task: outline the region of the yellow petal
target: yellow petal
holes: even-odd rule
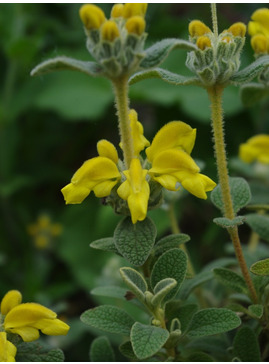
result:
[[[112,42],[121,35],[120,34],[120,33],[117,25],[115,21],[111,20],[107,20],[102,26],[101,31],[102,38],[107,41]]]
[[[255,53],[258,54],[264,53],[268,53],[269,42],[269,38],[262,34],[257,34],[251,37],[251,46]]]
[[[131,214],[132,223],[134,224],[138,221],[142,221],[146,218],[147,212],[148,202],[150,190],[147,181],[142,187],[142,191],[139,193],[131,194],[128,198],[127,203],[128,201],[128,206],[130,210]]]
[[[199,49],[203,50],[209,47],[212,47],[210,39],[206,36],[202,36],[198,37],[198,38],[196,42],[196,46],[197,45]]]
[[[106,19],[105,20],[105,15],[101,8],[95,5],[91,4],[85,4],[80,8],[79,13],[81,20],[86,28],[90,30],[93,29],[99,29]]]
[[[126,22],[125,27],[126,28],[128,33],[131,34],[135,34],[139,36],[140,36],[144,33],[146,25],[146,23],[143,17],[136,15],[138,16],[133,16],[129,18]]]
[[[91,190],[80,185],[75,185],[71,183],[62,188],[61,191],[62,193],[66,202],[66,204],[78,204],[82,202],[89,194],[91,191]]]
[[[16,334],[20,336],[24,342],[30,342],[34,341],[38,339],[40,335],[38,329],[28,326],[24,326],[26,327],[20,327],[12,329],[9,329],[8,331],[14,334]]]
[[[256,29],[255,29],[253,24],[251,25],[249,29],[250,35],[255,35],[253,34],[261,33],[267,36],[269,36],[269,9],[267,8],[262,8],[257,10],[253,13],[251,18],[256,25]],[[253,33],[251,32],[256,31]]]
[[[202,36],[208,33],[212,33],[209,27],[207,26],[202,22],[198,20],[194,20],[189,23],[189,32],[191,36],[191,37]]]
[[[131,186],[128,180],[125,181],[121,184],[117,190],[117,194],[124,200],[127,200],[129,195],[131,194]]]
[[[160,176],[155,176],[153,177],[154,179],[155,180],[165,188],[170,191],[175,191],[179,189],[180,188],[176,188],[177,179],[175,176],[171,175],[168,175],[164,174]]]
[[[11,290],[6,294],[2,300],[1,305],[1,312],[4,316],[5,315],[12,309],[16,306],[20,304],[22,300],[22,296],[20,292],[16,290]]]
[[[150,147],[146,149],[146,153],[149,161],[152,162],[156,155],[165,150],[173,148],[182,149],[190,154],[193,148],[195,142],[196,134],[196,129],[192,129],[189,125],[183,122],[179,121],[172,121],[161,128],[157,133],[154,138]]]
[[[157,154],[153,161],[152,167],[149,171],[149,173],[156,174],[172,174],[176,172],[183,171],[188,171],[194,173],[199,172],[199,168],[191,157],[187,153],[182,150],[174,149],[169,149]]]
[[[125,18],[129,18],[135,16],[143,16],[144,18],[147,8],[147,3],[127,3],[124,5],[123,12],[123,17]]]
[[[182,180],[181,183],[184,188],[192,194],[197,197],[203,199],[207,199],[207,197],[206,192],[210,191],[214,189],[216,185],[217,184],[208,177],[202,174],[197,173],[192,175],[187,178]]]
[[[42,319],[34,324],[34,327],[41,330],[42,332],[43,333],[47,335],[55,335],[53,336],[62,335],[66,335],[71,327],[61,320],[57,319]]]
[[[237,22],[230,26],[227,31],[231,33],[235,36],[237,36],[244,37],[246,33],[246,26],[245,24],[241,22]]]
[[[111,13],[111,17],[114,18],[122,17],[123,16],[123,12],[124,6],[123,4],[115,4],[112,8]]]
[[[6,332],[0,332],[0,362],[15,362],[15,357],[17,350],[14,344],[8,341]]]
[[[269,158],[269,135],[264,134],[260,134],[255,136],[251,138],[245,143],[240,145],[239,154],[240,158],[247,163],[251,163],[255,160],[261,161],[259,162],[268,164],[269,162],[267,162]]]
[[[118,154],[116,149],[114,145],[110,142],[104,139],[101,139],[97,144],[97,149],[99,156],[108,158],[111,159],[116,165],[118,162]]]
[[[93,188],[94,194],[95,192],[96,197],[100,198],[105,197],[110,195],[112,189],[118,182],[118,180],[113,181],[107,180],[109,181],[105,181],[98,184]]]

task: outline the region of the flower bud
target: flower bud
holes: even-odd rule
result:
[[[125,26],[129,34],[135,34],[139,36],[140,36],[144,33],[146,24],[144,18],[140,16],[134,16],[130,18],[129,18],[126,23]]]
[[[116,165],[118,162],[118,154],[116,149],[114,145],[108,141],[104,139],[101,139],[97,144],[97,149],[99,156],[108,158],[111,159]]]
[[[111,17],[114,18],[122,17],[123,16],[123,12],[124,6],[123,4],[115,4],[112,8],[111,13]]]
[[[227,32],[231,33],[235,36],[237,36],[244,37],[246,33],[246,26],[245,24],[241,22],[236,22],[238,23],[235,23],[228,28]]]
[[[140,16],[144,17],[146,13],[148,3],[126,3],[124,6],[123,13],[123,17],[127,19],[128,18],[130,18],[134,16]]]
[[[267,53],[268,51],[268,46],[269,46],[268,42],[268,38],[261,34],[256,34],[258,35],[254,35],[251,39],[251,46],[256,54]]]
[[[103,40],[106,40],[112,42],[118,37],[119,37],[120,33],[117,25],[114,20],[109,20],[105,22],[102,27],[101,32]]]
[[[231,43],[232,42],[232,38],[228,36],[226,36],[222,38],[221,41],[227,43]]]
[[[201,48],[199,49],[204,50],[206,48],[211,47],[211,42],[209,38],[205,36],[200,36],[197,40],[196,45],[197,43],[198,48]]]
[[[99,29],[101,26],[105,21],[106,20],[104,12],[98,7],[94,5],[90,4],[85,4],[80,8],[79,13],[81,20],[86,28],[89,30],[95,29]]]
[[[191,37],[202,36],[208,33],[211,33],[211,31],[209,27],[207,26],[202,22],[198,20],[194,20],[190,22],[189,27],[189,32],[191,36]]]

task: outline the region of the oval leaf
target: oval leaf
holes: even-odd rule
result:
[[[240,293],[248,293],[248,289],[246,285],[245,280],[239,275],[233,271],[228,269],[222,268],[215,268],[213,271],[216,277],[221,283],[230,288],[235,290]]]
[[[236,213],[242,208],[248,204],[251,198],[251,194],[249,186],[246,180],[240,177],[230,177],[229,179],[229,183],[233,202],[234,212]],[[216,188],[211,192],[211,200],[215,206],[219,208],[222,212],[224,209],[220,185],[218,184]]]
[[[116,228],[114,234],[114,238],[115,244],[120,253],[132,264],[136,266],[140,266],[144,264],[148,257],[154,244],[156,236],[156,228],[153,222],[149,217],[140,222],[139,220],[135,225],[132,222],[130,217],[127,217],[120,221],[120,222]]]
[[[123,279],[126,284],[137,297],[139,299],[144,302],[144,292],[148,290],[147,284],[145,280],[141,274],[135,270],[131,268],[120,268],[120,273]]]
[[[43,75],[44,74],[56,71],[67,70],[79,71],[85,73],[90,76],[99,76],[102,74],[102,70],[101,66],[94,62],[86,62],[78,60],[63,56],[61,56],[43,62],[34,68],[31,72],[31,76]]]
[[[210,271],[204,271],[206,272],[202,272],[196,275],[192,278],[184,281],[182,287],[180,291],[179,296],[182,300],[186,300],[189,295],[195,288],[204,283],[212,279],[213,277],[213,273]]]
[[[263,239],[269,242],[269,216],[262,215],[258,214],[250,214],[246,215],[246,222],[251,228],[254,231]]]
[[[137,358],[133,350],[132,345],[130,341],[126,341],[128,342],[125,342],[119,346],[119,350],[121,353],[123,355],[129,359],[131,359],[133,361],[137,361]]]
[[[133,318],[127,314],[124,310],[113,306],[108,305],[104,305],[85,311],[81,316],[81,321],[86,324],[95,328],[108,332],[118,334],[129,335],[132,326],[134,322]]]
[[[91,289],[91,294],[93,295],[109,297],[117,298],[126,300],[125,299],[126,289],[116,286],[104,286],[100,287],[97,287],[92,290]]]
[[[233,75],[230,79],[231,82],[237,84],[245,83],[250,81],[258,75],[264,70],[264,68],[269,66],[269,56],[263,56],[261,57],[260,57],[255,61],[251,64],[242,70],[241,70]]]
[[[90,247],[95,249],[112,252],[114,253],[118,253],[118,251],[115,245],[113,237],[107,237],[109,238],[104,238],[96,240],[91,243],[90,242]]]
[[[167,330],[157,327],[148,325],[144,325],[138,322],[133,325],[131,332],[131,341],[134,352],[138,359],[145,359],[153,355],[159,351],[163,346],[167,340],[169,336],[169,332]]]
[[[93,340],[91,344],[90,351],[90,358],[91,362],[115,362],[115,355],[112,347],[107,337],[103,336],[102,336]]]
[[[17,348],[16,361],[27,362],[63,362],[64,360],[64,355],[61,349],[48,349],[47,347],[43,347],[38,343],[31,343],[33,342],[27,343],[23,342],[17,345],[16,344]]]
[[[249,83],[251,84],[246,84],[241,87],[240,92],[241,99],[244,105],[244,106],[249,107],[253,105],[258,102],[264,98],[268,96],[269,92],[268,88],[263,84],[255,83]]]
[[[164,61],[169,54],[173,49],[178,49],[195,50],[197,49],[196,45],[188,41],[175,38],[170,38],[172,39],[164,39],[156,43],[147,49],[145,51],[145,56],[140,65],[141,68],[152,68],[157,66]]]
[[[181,244],[183,244],[189,241],[190,239],[189,235],[180,233],[181,234],[172,234],[165,237],[159,240],[156,244],[154,248],[155,252],[155,255],[159,256],[160,255],[164,253],[166,251],[175,248],[179,248]]]
[[[213,222],[222,227],[227,229],[233,227],[244,224],[245,218],[244,216],[238,216],[233,219],[229,219],[224,217],[215,218],[214,217]]]
[[[157,261],[154,266],[152,271],[150,281],[151,279],[151,286],[154,287],[161,281],[166,278],[172,278],[176,280],[177,284],[175,288],[169,292],[165,298],[165,302],[172,299],[177,293],[185,277],[187,268],[187,259],[186,255],[182,250],[178,249],[171,249],[162,255]]]
[[[154,288],[154,296],[151,301],[151,302],[155,307],[159,305],[167,294],[177,285],[177,281],[175,279],[171,278],[166,278],[157,283],[155,287]]]
[[[264,309],[263,310],[263,305],[259,304],[252,304],[254,305],[250,305],[248,308],[249,313],[256,318],[260,318],[259,319],[262,317]]]
[[[255,274],[261,276],[265,276],[269,275],[269,258],[263,260],[261,260],[255,263],[251,266],[250,271]]]
[[[233,344],[233,349],[234,356],[238,358],[243,362],[259,362],[261,361],[261,357],[259,348],[259,344],[256,336],[254,332],[250,327],[246,326],[245,326],[241,328],[240,328],[236,334]]]
[[[151,79],[155,78],[160,79],[170,84],[175,85],[201,85],[201,84],[200,80],[196,77],[189,77],[178,74],[173,73],[164,69],[158,68],[154,69],[152,69],[138,72],[136,73],[130,78],[129,83],[131,85],[136,83],[147,79]]]
[[[194,314],[192,320],[188,329],[188,335],[192,337],[199,337],[212,335],[226,332],[233,329],[237,327],[241,324],[241,320],[233,311],[223,308],[210,308],[201,310]]]

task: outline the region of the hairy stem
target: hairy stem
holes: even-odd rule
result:
[[[134,152],[133,141],[129,119],[129,109],[128,86],[128,76],[123,76],[113,80],[114,91],[115,95],[115,100],[118,118],[118,123],[120,136],[121,140],[121,144],[123,152],[125,165],[127,169],[129,168],[131,161],[134,157]]]
[[[216,85],[207,90],[211,102],[212,118],[212,124],[214,139],[214,143],[216,160],[218,173],[218,177],[222,195],[222,199],[224,207],[224,216],[229,219],[233,219],[235,216],[229,182],[229,178],[226,155],[225,144],[224,139],[223,120],[222,97],[223,87]],[[246,264],[239,237],[237,226],[228,229],[235,251],[236,256],[244,278],[249,289],[254,304],[258,302],[257,295]]]
[[[218,25],[217,16],[216,3],[211,3],[211,10],[212,20],[213,32],[216,37],[218,36]]]

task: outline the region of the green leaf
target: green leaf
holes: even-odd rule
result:
[[[126,284],[136,296],[139,300],[144,301],[144,294],[147,289],[148,289],[147,284],[145,280],[141,274],[135,270],[127,267],[128,268],[120,268],[120,273],[123,279]]]
[[[206,353],[202,352],[195,352],[193,353],[187,357],[187,361],[192,362],[216,362],[214,358],[210,355]]]
[[[210,271],[204,271],[206,272],[202,272],[194,276],[193,278],[185,280],[180,291],[179,296],[182,300],[186,300],[189,295],[193,290],[194,289],[203,283],[204,283],[212,279],[213,277],[213,273]]]
[[[52,350],[45,347],[43,347],[38,343],[28,343],[21,342],[17,347],[16,361],[29,362],[63,362],[64,360],[64,355],[61,349],[53,349]]]
[[[93,340],[91,344],[90,351],[90,358],[91,362],[115,362],[115,355],[112,347],[107,337],[106,336],[102,336]]]
[[[230,79],[231,82],[235,84],[242,84],[250,81],[262,72],[265,68],[269,66],[269,56],[264,56],[260,57],[255,61],[251,64],[242,70],[241,70],[233,75]]]
[[[240,177],[231,177],[229,178],[229,182],[233,203],[233,205],[235,213],[236,213],[242,208],[248,204],[251,198],[251,192],[248,184],[246,180]],[[223,211],[224,205],[223,207],[222,196],[220,187],[219,183],[216,188],[211,192],[211,200],[216,207]]]
[[[257,214],[252,213],[254,214],[250,214],[246,215],[246,222],[251,228],[254,231],[263,239],[269,242],[269,216]]]
[[[154,248],[155,252],[155,255],[159,256],[160,255],[164,253],[166,251],[175,248],[179,248],[179,245],[183,244],[189,241],[190,239],[189,235],[179,233],[181,234],[172,234],[165,237],[159,240],[156,244]]]
[[[235,336],[233,344],[233,350],[234,356],[238,357],[242,362],[259,362],[261,361],[261,357],[259,348],[259,344],[256,336],[254,332],[251,328],[247,326],[242,326],[238,331]]]
[[[170,292],[165,298],[165,302],[172,299],[177,293],[185,277],[187,268],[187,259],[186,255],[182,250],[178,249],[172,249],[161,255],[159,259],[158,259],[153,267],[150,279],[151,281],[151,286],[155,287],[157,283],[166,278],[174,278],[177,282],[177,286],[172,290]]]
[[[132,264],[136,266],[140,266],[144,264],[148,257],[154,244],[157,232],[156,233],[156,228],[152,220],[147,217],[144,221],[139,221],[135,224],[133,224],[130,217],[127,217],[120,221],[120,222],[117,226],[114,233],[114,239],[116,247],[126,260],[127,260]]]
[[[148,325],[144,325],[138,322],[133,325],[131,332],[131,341],[133,348],[134,352],[138,359],[145,359],[152,356],[161,349],[167,340],[169,336],[169,332],[167,330],[157,327]]]
[[[158,282],[154,288],[154,296],[151,301],[151,302],[154,306],[158,306],[172,289],[176,287],[177,283],[177,282],[175,279],[171,278],[166,278]]]
[[[240,95],[243,103],[246,107],[250,107],[264,98],[268,96],[269,92],[268,88],[263,84],[257,83],[250,83],[242,86],[240,90]]]
[[[109,238],[104,238],[96,240],[90,243],[90,247],[96,249],[100,250],[105,251],[111,252],[119,254],[114,242],[114,238],[112,237],[107,237]]]
[[[166,304],[165,309],[165,316],[169,322],[173,318],[178,318],[180,322],[181,326],[181,330],[183,334],[186,330],[194,314],[194,313],[198,311],[198,305],[196,304],[188,304],[182,305],[182,301],[171,301]]]
[[[223,308],[210,308],[201,310],[194,314],[192,320],[188,329],[188,335],[192,337],[199,337],[212,335],[226,332],[233,329],[237,327],[241,324],[241,320],[233,311]]]
[[[216,268],[213,270],[214,274],[219,281],[226,286],[240,293],[248,293],[248,289],[246,285],[245,280],[239,275],[235,272],[231,270],[224,268]]]
[[[125,299],[126,289],[125,289],[121,287],[115,286],[109,285],[111,286],[106,286],[98,287],[94,288],[90,293],[93,295],[109,297],[117,298],[126,300]]]
[[[133,350],[133,349],[132,345],[130,341],[126,341],[128,342],[125,342],[119,346],[119,349],[122,354],[129,359],[131,359],[133,361],[137,361],[137,358]]]
[[[67,70],[79,71],[85,73],[90,76],[98,76],[102,75],[102,70],[101,66],[94,62],[87,62],[81,61],[64,56],[60,56],[43,62],[34,68],[31,72],[31,76],[37,76],[56,71]]]
[[[197,49],[196,45],[188,41],[174,38],[170,38],[172,39],[164,39],[156,43],[147,49],[145,51],[145,56],[140,65],[141,68],[151,68],[156,67],[164,61],[169,54],[173,49],[178,49],[195,50]]]
[[[201,84],[200,80],[196,77],[190,77],[174,73],[164,69],[158,68],[138,72],[131,76],[129,83],[131,85],[147,79],[154,79],[152,78],[160,79],[170,84],[179,86],[180,85],[201,85]]]
[[[213,222],[222,227],[227,229],[233,227],[244,224],[245,218],[244,216],[238,216],[233,219],[229,219],[224,217],[215,218],[214,217]]]
[[[269,275],[269,258],[263,260],[261,260],[255,263],[250,267],[250,271],[255,274],[261,276],[265,276]]]
[[[254,304],[249,306],[248,307],[248,311],[255,317],[259,319],[262,317],[264,309],[263,311],[263,305],[259,304]]]
[[[81,321],[86,324],[95,328],[108,332],[116,334],[129,335],[132,326],[134,322],[133,318],[127,314],[124,310],[110,305],[104,305],[85,311],[81,316]]]

